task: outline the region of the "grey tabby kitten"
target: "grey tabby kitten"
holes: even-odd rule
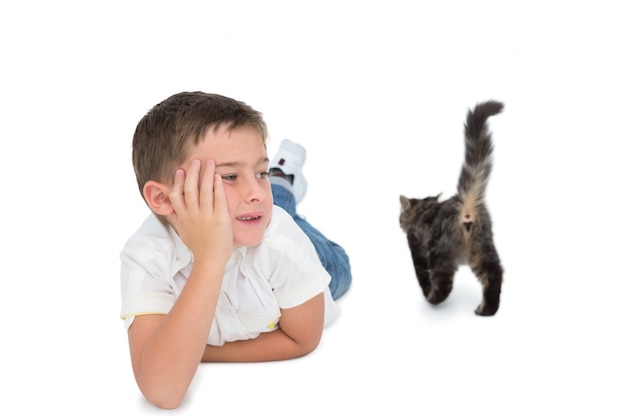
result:
[[[495,101],[488,101],[477,105],[473,111],[468,111],[465,127],[465,159],[458,183],[456,195],[442,202],[438,202],[439,196],[416,199],[400,196],[401,212],[399,220],[402,230],[406,233],[417,278],[426,299],[432,304],[438,304],[444,301],[452,291],[454,275],[459,265],[468,264],[482,285],[483,300],[474,312],[478,315],[487,316],[494,315],[499,307],[503,270],[493,240],[491,217],[484,202],[486,185],[492,168],[492,153],[493,147],[487,123],[488,118],[501,112],[504,107],[502,103]]]

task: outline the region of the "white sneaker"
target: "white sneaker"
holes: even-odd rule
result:
[[[302,167],[306,159],[306,149],[300,145],[288,139],[284,139],[281,144],[276,154],[272,159],[269,166],[271,171],[273,169],[280,169],[286,176],[293,176],[292,189],[297,204],[303,199],[307,189],[307,182],[302,173]]]

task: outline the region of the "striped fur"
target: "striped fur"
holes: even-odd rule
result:
[[[476,106],[473,111],[468,112],[465,127],[465,158],[457,187],[457,195],[439,203],[439,196],[417,199],[400,196],[401,207],[400,226],[406,234],[417,278],[424,295],[431,304],[439,304],[447,298],[452,290],[454,276],[459,265],[468,264],[482,285],[483,297],[481,304],[476,308],[475,313],[482,316],[494,315],[499,307],[503,270],[493,240],[491,219],[485,203],[485,193],[492,167],[493,144],[487,122],[488,118],[503,111],[503,104],[495,101],[487,101]]]

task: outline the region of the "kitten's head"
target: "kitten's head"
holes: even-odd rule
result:
[[[409,198],[402,195],[400,196],[401,210],[399,220],[402,229],[406,234],[410,228],[416,225],[419,219],[425,211],[439,204],[438,200],[441,194],[439,195],[422,199]]]

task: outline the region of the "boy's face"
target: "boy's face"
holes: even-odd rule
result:
[[[270,222],[273,202],[269,179],[267,174],[269,162],[262,139],[254,128],[246,126],[237,127],[228,131],[224,125],[215,130],[211,127],[198,145],[192,147],[187,158],[181,167],[187,173],[193,159],[204,161],[211,159],[216,162],[216,173],[222,176],[229,214],[232,222],[233,242],[234,246],[255,246],[261,243],[264,232]],[[205,173],[201,171],[200,178]]]

